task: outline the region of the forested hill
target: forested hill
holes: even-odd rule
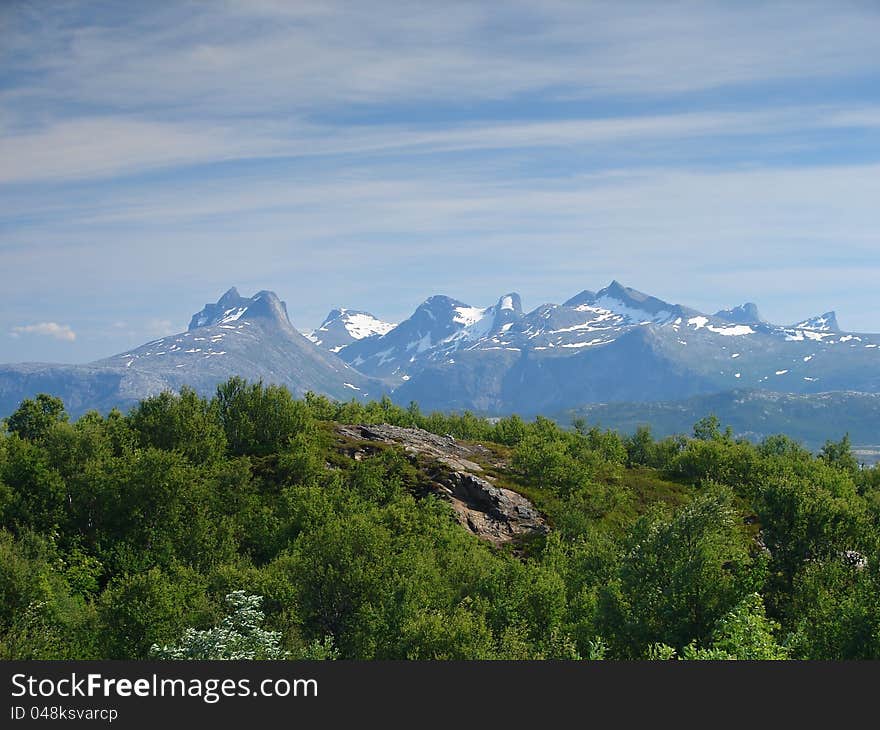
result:
[[[711,415],[696,422],[692,436],[656,439],[644,428],[629,437],[591,427],[579,419],[569,431],[542,417],[528,423],[514,416],[491,422],[473,415],[429,415],[384,401],[340,403],[313,394],[297,401],[283,388],[231,379],[208,400],[189,390],[147,398],[129,411],[67,418],[62,401],[45,394],[22,402],[0,432],[0,659],[199,657],[410,659],[880,658],[880,468],[860,468],[847,439],[827,441],[818,456],[781,434],[755,444],[737,439]]]
[[[650,424],[656,435],[669,435],[689,432],[692,424],[707,413],[714,413],[726,424],[732,427],[735,434],[756,442],[769,435],[783,432],[796,437],[809,449],[818,451],[831,434],[849,434],[855,447],[864,452],[878,451],[880,442],[880,394],[843,392],[806,395],[753,390],[737,390],[693,397],[683,401],[631,403],[608,403],[587,405],[572,409],[555,419],[567,424],[575,417],[582,417],[593,423],[631,433],[640,425]],[[875,453],[871,461],[878,461]]]

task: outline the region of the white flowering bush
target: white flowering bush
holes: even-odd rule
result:
[[[206,630],[187,629],[176,644],[159,646],[155,644],[151,647],[151,657],[159,659],[184,660],[274,660],[288,658],[288,653],[280,648],[281,633],[260,628],[265,616],[261,608],[262,596],[248,594],[244,591],[236,591],[226,595],[226,601],[232,611],[217,626]]]

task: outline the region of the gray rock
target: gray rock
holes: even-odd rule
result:
[[[756,304],[749,302],[733,308],[716,312],[714,317],[733,323],[744,324],[762,323],[763,321]]]
[[[479,444],[465,444],[419,429],[412,429],[383,424],[379,425],[340,425],[336,427],[337,433],[349,439],[362,442],[398,443],[417,465],[426,457],[430,462],[428,472],[433,492],[450,503],[459,522],[477,536],[497,545],[509,543],[530,535],[547,533],[549,529],[544,519],[528,499],[511,490],[493,485],[476,459],[487,461],[495,458],[490,450]],[[363,458],[363,451],[357,450],[350,453],[356,459]],[[495,459],[493,466],[503,466]]]

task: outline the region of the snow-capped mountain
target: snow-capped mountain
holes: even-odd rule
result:
[[[333,353],[338,353],[342,348],[355,342],[369,337],[386,334],[397,325],[385,322],[368,312],[357,310],[338,308],[331,311],[319,327],[305,336],[314,343]]]
[[[441,359],[459,349],[491,339],[509,329],[523,314],[519,294],[511,293],[501,297],[495,305],[483,308],[471,306],[446,296],[432,296],[420,305],[411,316],[383,335],[363,339],[341,349],[339,353],[344,360],[363,373],[387,379],[391,383],[399,383],[409,379],[409,370],[417,370],[423,361]]]
[[[412,316],[386,335],[343,348],[339,355],[362,372],[387,379],[392,383],[408,380],[429,363],[443,362],[454,365],[456,353],[475,351],[539,352],[555,348],[569,351],[608,344],[634,326],[667,324],[698,313],[679,305],[674,305],[625,287],[615,281],[597,293],[584,291],[562,304],[544,304],[527,314],[523,313],[519,294],[512,293],[501,296],[495,305],[485,308],[474,307],[444,296],[434,296],[425,301]]]
[[[560,304],[544,304],[525,314],[516,295],[504,295],[493,307],[479,308],[443,296],[430,297],[413,315],[384,336],[373,337],[343,348],[338,354],[359,371],[386,380],[399,403],[415,399],[430,409],[469,408],[483,411],[536,413],[543,409],[568,408],[573,403],[675,399],[734,388],[755,388],[805,394],[832,389],[880,391],[880,336],[839,333],[832,313],[784,327],[764,322],[752,302],[710,315],[639,292],[615,281],[597,292],[586,290]]]
[[[249,317],[265,315],[289,322],[285,304],[279,301],[273,292],[262,291],[250,299],[242,298],[237,289],[233,286],[215,303],[209,303],[199,312],[193,315],[189,325],[188,332],[203,327],[230,325],[249,313]],[[272,311],[276,306],[278,311]]]
[[[517,293],[504,294],[488,306],[474,306],[446,296],[431,296],[397,326],[382,322],[364,310],[335,309],[318,329],[304,337],[290,323],[284,302],[267,290],[245,299],[234,288],[193,316],[188,330],[85,366],[26,364],[0,367],[0,414],[10,413],[22,399],[43,391],[62,395],[72,413],[133,403],[144,396],[189,385],[206,394],[231,374],[286,385],[298,396],[310,390],[338,399],[373,398],[388,393],[401,404],[415,399],[424,409],[469,409],[493,415],[555,413],[597,403],[675,402],[694,397],[737,390],[810,395],[838,391],[880,394],[880,335],[842,332],[833,311],[783,327],[764,321],[752,303],[708,314],[643,293],[615,281],[599,291],[585,290],[559,304],[543,304],[525,313]]]
[[[834,310],[823,314],[809,318],[795,325],[791,325],[791,329],[798,330],[808,330],[816,332],[835,333],[841,332],[836,317]]]
[[[262,291],[250,298],[241,297],[233,287],[217,301],[194,315],[187,331],[154,340],[132,350],[83,366],[27,364],[0,367],[0,413],[11,412],[23,398],[46,392],[61,396],[74,415],[90,408],[106,409],[116,406],[126,406],[167,389],[178,390],[185,384],[204,394],[211,394],[216,386],[233,375],[286,386],[299,397],[312,390],[341,400],[379,398],[385,391],[382,384],[359,373],[333,354],[322,350],[296,330],[289,320],[285,304],[271,291]]]

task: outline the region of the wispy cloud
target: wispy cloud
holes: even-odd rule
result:
[[[251,133],[242,138],[234,129],[201,125],[160,123],[122,117],[78,118],[57,122],[40,129],[0,136],[0,156],[4,161],[0,174],[0,183],[67,180],[107,177],[153,169],[232,160],[243,157],[257,157],[273,153],[279,145]]]
[[[8,21],[11,30],[34,35],[28,44],[17,35],[8,42],[9,65],[43,73],[18,95],[30,100],[52,89],[64,99],[131,110],[152,107],[174,112],[182,107],[216,116],[251,116],[269,111],[311,111],[346,104],[507,98],[536,91],[557,98],[681,93],[782,80],[831,78],[865,71],[880,31],[880,18],[871,3],[823,2],[752,4],[665,2],[510,2],[501,11],[496,3],[419,3],[379,2],[273,3],[238,0],[221,4],[153,3],[89,23],[88,11],[65,10],[48,14],[25,6]]]
[[[871,287],[845,287],[855,269],[877,276],[876,180],[880,179],[880,164],[778,167],[617,169],[565,177],[505,177],[495,172],[458,174],[440,165],[418,171],[360,169],[339,180],[335,170],[314,173],[307,183],[281,169],[276,176],[242,183],[237,177],[141,190],[106,191],[100,207],[81,217],[65,215],[31,233],[21,230],[21,239],[38,241],[78,285],[100,287],[108,275],[131,291],[142,291],[146,307],[163,307],[180,329],[191,311],[172,309],[174,291],[192,293],[194,309],[232,284],[275,289],[289,301],[292,317],[300,328],[316,324],[333,305],[372,306],[388,317],[401,318],[422,298],[438,289],[481,305],[503,290],[518,289],[530,304],[561,299],[615,277],[693,305],[720,308],[750,297],[759,300],[770,316],[792,321],[817,309],[838,308],[856,328],[875,328]],[[12,282],[9,291],[26,297],[27,286]],[[107,259],[108,263],[97,271],[90,262]],[[770,302],[783,288],[788,295]],[[784,284],[764,286],[774,277]]]
[[[31,334],[49,337],[57,340],[71,342],[76,341],[76,334],[69,325],[52,322],[42,322],[36,324],[17,326],[13,327],[11,333],[13,337],[17,337],[23,334]]]
[[[759,3],[547,0],[543,2],[453,2],[226,0],[221,3],[159,2],[123,7],[108,3],[4,3],[0,60],[0,283],[7,297],[0,328],[20,336],[0,359],[49,352],[54,335],[26,338],[12,328],[20,322],[50,320],[61,305],[82,358],[103,356],[185,325],[189,313],[229,286],[278,289],[299,327],[315,324],[334,305],[367,306],[394,320],[437,289],[481,304],[514,287],[531,303],[560,298],[614,277],[697,306],[720,308],[751,297],[781,321],[835,306],[853,327],[879,329],[869,278],[879,274],[876,211],[880,134],[876,40],[880,35],[880,9],[868,2]],[[45,311],[33,311],[32,293],[39,292]]]
[[[0,183],[97,179],[172,167],[239,160],[346,157],[348,162],[368,155],[376,165],[375,155],[432,155],[455,152],[561,148],[570,150],[595,148],[609,144],[686,143],[691,150],[714,139],[760,140],[767,135],[790,135],[828,130],[880,128],[880,107],[866,106],[839,109],[820,105],[769,110],[756,109],[733,112],[688,112],[676,114],[518,122],[461,123],[439,127],[435,124],[401,126],[393,123],[356,127],[297,123],[249,124],[242,127],[160,123],[113,117],[68,120],[42,129],[0,137],[0,157],[5,161],[0,171]]]

